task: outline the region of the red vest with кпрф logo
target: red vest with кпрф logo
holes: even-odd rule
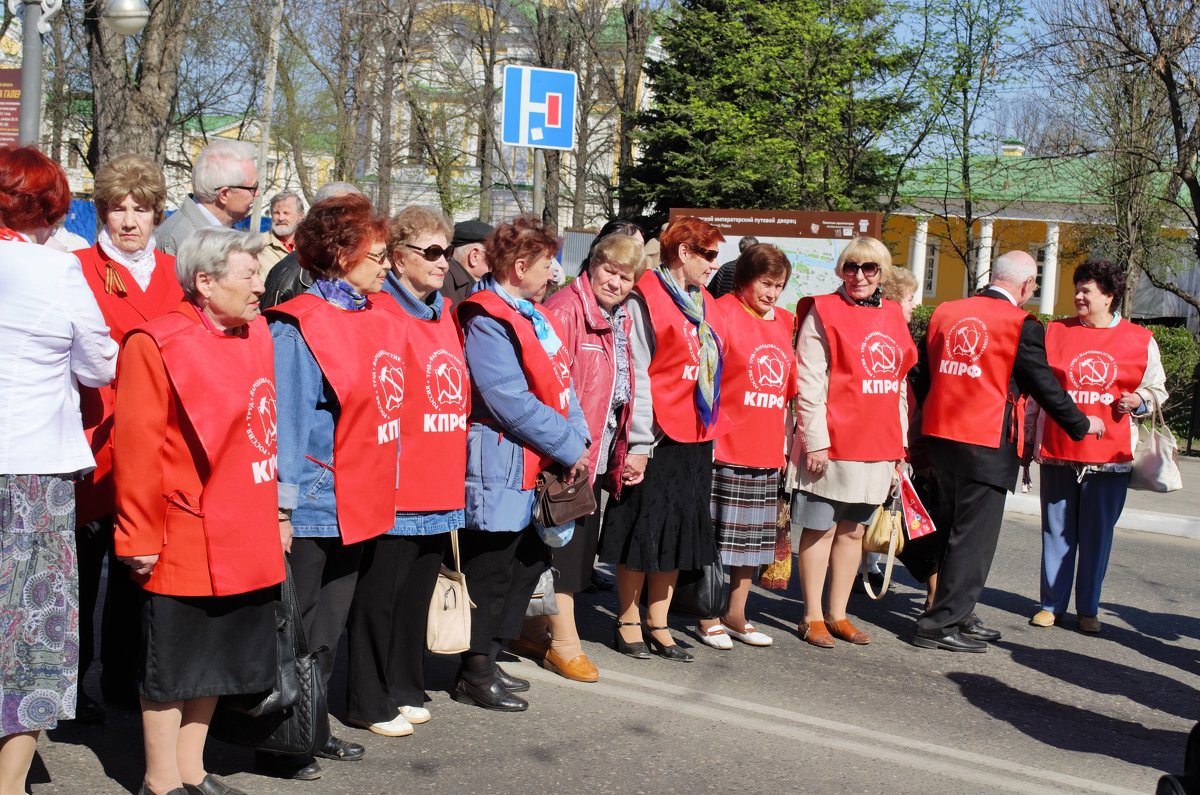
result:
[[[316,462],[333,472],[339,533],[346,544],[367,540],[389,531],[395,524],[398,443],[405,384],[403,357],[406,327],[398,317],[369,300],[365,309],[355,311],[339,309],[317,295],[305,293],[267,311],[294,318],[306,343],[334,391],[339,404],[332,462]],[[380,488],[380,484],[391,484],[392,489]]]
[[[680,311],[655,271],[649,269],[640,278],[635,288],[643,298],[648,309],[655,340],[654,352],[649,369],[654,417],[656,422],[666,435],[678,442],[691,443],[709,441],[729,431],[733,423],[718,406],[717,417],[711,426],[704,428],[695,404],[695,389],[698,381],[701,350],[696,328]],[[726,347],[725,309],[702,288],[704,296],[705,318],[722,349]]]
[[[1009,400],[1008,388],[1017,354],[1021,328],[1029,314],[1007,300],[979,296],[944,303],[936,308],[929,323],[926,342],[930,369],[930,390],[923,408],[922,432],[926,435],[998,449],[1002,441],[1005,408]],[[1014,429],[1020,419],[1014,405]]]
[[[552,358],[547,355],[533,328],[532,322],[514,309],[500,296],[489,290],[478,290],[460,305],[455,315],[460,337],[466,321],[473,313],[483,313],[507,325],[516,335],[519,347],[518,355],[531,393],[541,402],[566,418],[569,414],[570,378],[570,356],[564,342]],[[527,490],[536,487],[538,473],[550,465],[553,459],[515,439],[511,440],[523,447],[523,471],[522,488]],[[542,316],[551,325],[560,342],[566,339],[564,328],[552,313],[541,311]]]
[[[259,317],[247,325],[244,336],[212,334],[195,320],[193,308],[187,306],[144,324],[130,333],[144,333],[153,339],[159,349],[167,376],[202,447],[207,466],[199,469],[205,480],[200,495],[188,495],[178,491],[164,496],[177,507],[199,517],[203,523],[213,595],[220,596],[244,593],[279,583],[284,579],[283,556],[279,541],[275,395],[273,345],[266,321]]]
[[[775,306],[773,319],[767,320],[751,314],[735,293],[729,293],[715,301],[725,312],[729,345],[723,367],[721,412],[731,419],[732,429],[715,440],[715,457],[718,461],[739,466],[768,469],[782,467],[786,462],[784,455],[784,428],[787,403],[796,393],[796,361],[791,349],[793,315]]]
[[[407,337],[404,356],[407,391],[402,410],[399,469],[400,486],[396,496],[396,511],[441,511],[461,509],[465,506],[466,439],[471,389],[461,343],[450,311],[451,301],[446,298],[440,318],[427,320],[411,316],[394,300],[380,296],[378,303],[399,316],[406,325]]]
[[[826,401],[826,415],[830,441],[829,459],[868,462],[902,460],[904,456],[905,443],[900,422],[900,394],[907,373],[916,363],[917,351],[899,305],[890,301],[883,301],[879,307],[862,307],[848,301],[837,293],[811,298],[812,305],[825,331],[829,350],[829,386]]]
[[[1129,414],[1117,414],[1116,405],[1122,392],[1134,392],[1141,384],[1148,362],[1148,349],[1153,335],[1149,330],[1122,320],[1114,327],[1101,329],[1084,326],[1077,317],[1048,323],[1045,337],[1048,362],[1064,388],[1084,413],[1102,419],[1106,432],[1100,440],[1089,434],[1081,441],[1074,441],[1053,421],[1045,422],[1042,439],[1042,455],[1054,459],[1092,464],[1129,462],[1133,460],[1131,420]]]

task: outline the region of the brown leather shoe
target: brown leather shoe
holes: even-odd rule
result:
[[[574,681],[590,683],[597,682],[599,678],[599,672],[595,665],[587,658],[585,654],[581,654],[568,661],[563,659],[559,654],[552,649],[547,649],[543,661],[543,665],[547,670],[557,673],[565,678]]]
[[[511,653],[540,661],[544,658],[549,648],[548,642],[541,644],[523,637],[519,637],[510,641],[508,645],[508,649]]]
[[[844,619],[834,622],[827,620],[824,622],[827,629],[834,637],[856,645],[868,645],[871,641],[870,636],[857,629],[848,619]]]
[[[825,622],[802,622],[799,623],[797,628],[800,633],[803,640],[810,644],[820,648],[833,648],[835,644],[835,640],[828,630]]]

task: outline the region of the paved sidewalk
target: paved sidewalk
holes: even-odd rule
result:
[[[1125,509],[1117,523],[1118,528],[1156,533],[1200,540],[1200,457],[1179,456],[1179,464],[1184,488],[1175,492],[1163,494],[1133,490],[1129,491]],[[1040,502],[1038,496],[1039,467],[1035,464],[1031,469],[1033,486],[1029,495],[1018,492],[1009,496],[1006,506],[1007,511],[1040,517]]]

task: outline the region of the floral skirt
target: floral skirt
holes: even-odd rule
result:
[[[61,475],[0,475],[0,736],[55,728],[58,721],[74,718],[79,655],[78,637],[78,584],[74,530],[75,504],[74,485],[70,477]]]

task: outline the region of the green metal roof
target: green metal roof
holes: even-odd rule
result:
[[[1096,204],[1104,201],[1096,192],[1103,184],[1100,161],[1083,157],[1046,157],[979,155],[970,158],[971,197],[975,200],[1002,202],[1039,202],[1081,204]],[[946,159],[916,166],[907,173],[899,192],[900,199],[961,199],[964,193],[961,161]]]

